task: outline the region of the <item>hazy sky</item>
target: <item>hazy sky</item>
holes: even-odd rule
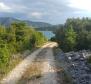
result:
[[[57,24],[65,22],[66,19],[72,17],[91,17],[91,0],[0,0],[0,17],[5,16],[10,17],[14,17],[22,19],[27,19],[33,21],[39,21],[48,22],[53,24]]]

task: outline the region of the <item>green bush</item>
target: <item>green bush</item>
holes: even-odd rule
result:
[[[10,57],[9,50],[5,47],[1,48],[0,49],[0,67],[2,67],[6,65],[9,61]]]

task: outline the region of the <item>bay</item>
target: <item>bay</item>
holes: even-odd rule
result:
[[[44,36],[48,39],[50,39],[56,35],[51,31],[39,31],[42,32]]]

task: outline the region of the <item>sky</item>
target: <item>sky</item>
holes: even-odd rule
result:
[[[0,0],[0,17],[12,17],[21,19],[26,20],[34,21],[47,22],[53,24],[60,24],[65,22],[67,18],[71,18],[75,17],[73,18],[81,17],[79,18],[86,17],[90,17],[91,19],[91,0]]]

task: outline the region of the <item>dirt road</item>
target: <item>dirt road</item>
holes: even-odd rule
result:
[[[35,51],[35,52],[30,55],[17,66],[16,67],[16,68],[11,71],[7,76],[7,77],[4,78],[0,83],[1,84],[17,84],[17,83],[21,78],[23,74],[24,74],[26,70],[31,64],[35,58],[37,58],[38,55],[42,55],[41,56],[44,55],[45,56],[45,61],[43,62],[42,75],[43,73],[41,80],[39,84],[57,84],[56,81],[56,74],[53,68],[55,67],[54,59],[52,49],[55,45],[56,46],[58,45],[54,42],[50,42],[48,43],[39,49]],[[44,49],[46,49],[45,55],[43,54],[45,53],[41,51]],[[38,84],[36,83],[28,83],[31,84]],[[28,84],[27,82],[26,84]]]
[[[19,82],[18,84],[58,84],[56,78],[57,80],[57,74],[55,70],[55,62],[53,54],[53,50],[52,50],[54,46],[58,46],[57,45],[56,43],[52,43],[49,45],[40,52],[38,53],[36,58],[34,60],[33,65],[33,66],[28,69],[22,78]],[[35,64],[37,63],[37,66],[35,67],[34,65]],[[34,68],[34,67],[36,68],[34,69],[30,69],[33,68]],[[33,74],[32,76],[30,75]]]
[[[44,66],[42,70],[44,75],[43,76],[41,80],[41,84],[57,84],[56,77],[57,79],[57,74],[54,69],[55,69],[55,62],[52,49],[53,45],[50,45],[48,49],[47,50],[45,60],[43,64],[43,66]]]

